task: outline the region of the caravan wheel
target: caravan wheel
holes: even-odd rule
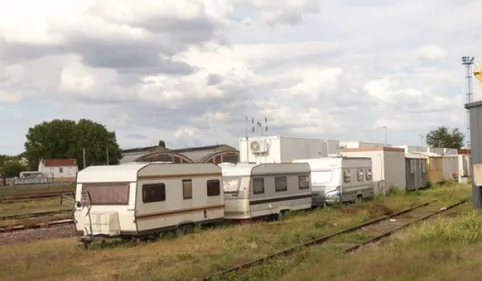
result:
[[[192,224],[188,224],[184,226],[184,230],[185,234],[189,234],[194,233],[194,225]]]
[[[174,234],[175,234],[176,237],[180,237],[183,236],[184,232],[184,226],[181,225],[177,227]]]
[[[287,214],[288,216],[289,211],[287,210],[283,210],[279,212],[277,216],[277,220],[280,221],[284,220],[286,216]]]

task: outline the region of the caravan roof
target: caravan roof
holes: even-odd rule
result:
[[[221,167],[223,176],[250,176],[251,172],[254,167],[258,166],[258,164],[239,163],[235,165],[218,165]]]
[[[77,183],[100,182],[133,182],[137,180],[137,174],[139,170],[150,164],[151,163],[132,163],[130,164],[119,165],[101,166],[90,166],[78,172],[77,177]]]
[[[322,158],[306,159],[297,159],[290,162],[295,163],[307,163],[310,165],[310,169],[312,170],[319,169],[335,168],[339,168],[342,166],[342,162],[343,158],[341,157],[320,157]]]

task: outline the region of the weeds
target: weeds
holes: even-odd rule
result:
[[[467,214],[457,218],[448,219],[440,218],[439,217],[435,223],[425,223],[414,231],[412,235],[412,240],[425,241],[434,241],[434,240],[466,245],[477,242],[482,239],[482,214],[480,211],[472,210],[467,213]]]

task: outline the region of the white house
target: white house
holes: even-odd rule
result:
[[[75,159],[41,159],[38,167],[38,171],[48,176],[49,177],[53,177],[54,181],[75,181],[78,170],[78,166]]]

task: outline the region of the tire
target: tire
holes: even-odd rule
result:
[[[186,234],[190,234],[194,233],[194,225],[192,224],[188,224],[184,226],[184,233]]]
[[[174,232],[175,237],[179,237],[183,236],[185,231],[184,232],[184,227],[185,226],[182,225],[178,226]]]
[[[286,210],[282,210],[282,212],[281,210],[277,216],[277,220],[280,221],[284,220],[288,214],[290,212]]]
[[[363,202],[363,198],[362,195],[358,195],[355,202],[357,203],[355,204],[361,204]]]

